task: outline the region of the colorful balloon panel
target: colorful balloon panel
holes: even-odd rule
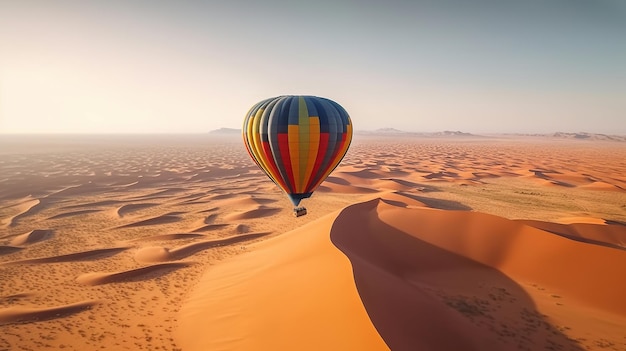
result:
[[[244,143],[251,157],[273,182],[287,193],[296,207],[303,198],[309,198],[312,193],[338,165],[348,150],[352,137],[352,125],[349,115],[340,105],[329,99],[312,96],[281,96],[261,101],[251,108],[245,118],[242,131]]]

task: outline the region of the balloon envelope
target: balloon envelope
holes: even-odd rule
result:
[[[348,113],[337,103],[329,99],[312,96],[280,96],[261,101],[251,108],[245,118],[242,132],[245,145],[251,157],[273,182],[281,188],[290,198],[295,207],[302,199],[310,197],[313,192],[338,165],[346,153],[352,139],[352,124]]]

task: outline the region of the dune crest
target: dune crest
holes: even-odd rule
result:
[[[123,225],[117,228],[127,228],[147,226],[153,226],[170,223],[176,222],[182,220],[181,213],[177,212],[173,212],[151,218]]]
[[[93,213],[102,211],[98,209],[84,209],[86,210],[81,210],[66,212],[58,214],[48,218],[49,219],[58,219],[67,217],[76,216]]]
[[[112,248],[96,249],[79,252],[47,257],[6,262],[2,264],[5,265],[32,264],[54,263],[65,262],[70,262],[92,260],[108,257],[129,249],[129,247],[114,247]]]
[[[35,229],[30,232],[16,236],[11,242],[11,245],[16,245],[16,246],[35,243],[41,241],[49,239],[53,235],[54,231],[52,230]]]
[[[129,204],[123,205],[118,208],[117,208],[115,212],[118,217],[124,217],[133,212],[139,211],[139,210],[159,205],[156,203],[140,203],[138,204]]]
[[[242,220],[258,218],[263,217],[267,217],[282,211],[284,210],[282,208],[274,207],[270,207],[262,205],[251,207],[242,210],[230,213],[224,217],[226,221],[238,221]]]
[[[30,198],[16,206],[19,212],[13,216],[10,217],[3,222],[9,227],[16,226],[18,223],[18,221],[25,217],[36,213],[43,209],[44,205],[40,199],[30,199]]]
[[[203,237],[203,234],[191,233],[175,233],[173,234],[166,234],[143,237],[132,240],[132,242],[154,241],[177,240],[194,238]]]
[[[77,282],[82,284],[92,286],[113,283],[118,283],[150,279],[159,276],[166,274],[170,271],[190,266],[193,263],[185,262],[175,262],[173,263],[162,263],[124,271],[116,272],[96,272],[83,274],[76,278]]]
[[[139,249],[135,255],[136,260],[142,262],[163,262],[183,259],[200,251],[219,246],[224,246],[256,239],[271,233],[255,233],[243,234],[223,239],[202,241],[189,244],[177,248],[171,249],[160,247],[147,247]]]
[[[617,224],[596,223],[575,222],[567,224],[528,220],[520,220],[520,222],[536,228],[568,238],[592,244],[610,247],[618,249],[626,250],[626,226]],[[605,222],[602,219],[597,221]]]

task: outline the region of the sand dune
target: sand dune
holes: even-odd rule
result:
[[[578,311],[577,302],[626,317],[625,290],[614,286],[615,278],[626,264],[626,254],[622,251],[574,241],[513,221],[481,213],[446,211],[417,207],[392,199],[382,198],[351,206],[334,215],[276,239],[267,241],[252,253],[237,258],[210,271],[182,311],[181,336],[185,349],[250,349],[265,350],[286,349],[445,350],[525,349],[546,348],[556,345],[576,350],[583,348],[543,314],[522,285],[528,281],[560,292],[557,298]],[[384,342],[365,325],[371,321]],[[297,324],[281,324],[285,320],[300,320]],[[349,259],[353,269],[345,265],[345,256]],[[190,337],[200,333],[201,329],[205,338]],[[355,328],[362,338],[353,338]],[[353,272],[355,285],[349,287]],[[587,323],[585,319],[567,323]],[[329,240],[346,256],[339,254]],[[245,322],[246,329],[235,328]],[[578,330],[579,336],[589,330]],[[356,300],[364,304],[351,305]],[[578,274],[566,274],[572,270]]]
[[[182,192],[186,190],[183,188],[171,188],[169,189],[164,189],[147,194],[138,196],[131,199],[134,201],[140,201],[153,199],[157,199],[170,198],[171,195],[177,194]]]
[[[586,184],[579,186],[582,188],[592,190],[613,191],[622,191],[626,190],[626,189],[620,186],[600,181],[597,181]]]
[[[422,191],[427,188],[422,184],[402,179],[394,178],[381,178],[380,180],[373,184],[377,189],[386,190],[404,191],[408,191],[415,190]]]
[[[18,224],[18,220],[31,214],[35,214],[36,213],[43,208],[41,200],[35,199],[30,199],[22,203],[17,206],[19,212],[13,216],[9,217],[6,221],[7,226],[14,226]]]
[[[526,220],[520,222],[539,229],[566,237],[571,239],[589,243],[621,249],[626,249],[626,226],[622,225],[614,225],[587,223],[578,223],[564,224],[540,221]]]
[[[23,292],[6,296],[0,296],[0,303],[12,302],[18,300],[30,297],[34,295],[33,293]]]
[[[10,243],[17,246],[22,245],[35,243],[41,241],[46,240],[53,236],[54,232],[53,230],[36,229],[26,233],[22,234],[15,237]]]
[[[350,194],[365,194],[376,193],[377,191],[368,187],[350,186],[340,184],[326,183],[318,188],[318,191],[323,192],[345,193]]]
[[[106,191],[109,189],[105,186],[102,186],[92,182],[88,182],[83,184],[73,185],[65,187],[61,190],[55,191],[48,195],[47,197],[52,198],[65,198],[74,196],[78,196],[84,194],[92,194]]]
[[[86,285],[97,285],[113,283],[131,282],[148,279],[163,275],[174,270],[187,267],[192,264],[188,262],[176,262],[172,263],[166,263],[156,264],[139,268],[118,272],[101,272],[87,273],[80,276],[76,279],[79,283]]]
[[[157,203],[141,203],[139,204],[128,204],[120,206],[116,211],[117,216],[122,217],[123,217],[133,212],[139,211],[139,210],[152,207],[158,205]]]
[[[619,143],[538,140],[510,136],[471,139],[355,137],[346,158],[312,197],[303,201],[309,214],[294,219],[289,201],[249,158],[239,139],[207,140],[207,136],[161,136],[92,136],[15,138],[17,145],[0,154],[0,316],[0,349],[147,350],[241,349],[392,350],[592,350],[605,349],[626,350],[622,273],[626,217],[626,149]],[[97,308],[73,309],[77,301],[98,302]],[[54,236],[45,236],[42,229],[54,231]]]
[[[256,218],[266,217],[271,216],[284,210],[282,208],[274,207],[260,206],[256,206],[256,207],[249,209],[244,210],[231,213],[225,216],[224,217],[226,221],[236,221],[249,219]]]
[[[263,197],[247,195],[229,194],[223,194],[214,196],[209,199],[212,203],[217,205],[219,207],[247,207],[254,206],[263,205],[275,202],[277,200],[264,198]]]
[[[48,218],[49,219],[56,219],[68,217],[75,216],[92,213],[96,212],[100,212],[102,210],[94,209],[88,209],[84,210],[74,211],[61,213]]]
[[[626,286],[616,287],[613,283],[621,268],[626,266],[626,256],[623,251],[594,245],[590,245],[565,238],[512,221],[481,213],[457,212],[415,209],[407,213],[393,209],[384,204],[379,204],[376,211],[381,221],[424,241],[497,269],[513,276],[564,291],[569,295],[593,306],[626,315],[626,302],[622,297],[626,292]],[[458,235],[459,227],[463,228],[463,235]],[[420,223],[420,229],[416,230],[415,223]],[[462,227],[460,223],[473,223]],[[558,252],[558,260],[554,258]],[[567,274],[573,271],[577,274]]]
[[[128,249],[128,247],[118,247],[116,248],[108,248],[91,250],[73,253],[40,258],[28,259],[6,262],[2,265],[31,264],[41,264],[50,263],[69,262],[91,260],[105,258],[111,256]]]
[[[147,247],[139,249],[135,255],[135,259],[140,262],[163,262],[183,259],[196,253],[210,248],[244,242],[259,238],[271,233],[250,233],[235,236],[223,239],[202,241],[189,244],[179,247],[173,249],[169,249],[164,247]]]
[[[213,208],[205,209],[197,212],[201,213],[205,213],[210,212],[217,211],[220,209],[217,207],[211,207]]]
[[[226,223],[221,223],[219,224],[210,224],[199,227],[191,230],[191,232],[200,232],[200,233],[204,232],[217,230],[231,225]]]
[[[165,214],[151,218],[131,223],[120,226],[118,228],[140,227],[145,226],[151,226],[169,223],[176,222],[182,220],[181,213],[179,212],[174,212]]]
[[[195,238],[204,237],[204,235],[195,233],[176,233],[172,234],[166,234],[143,237],[132,240],[133,242],[156,241],[160,241],[177,240]]]
[[[42,321],[60,318],[87,310],[97,304],[97,302],[91,301],[82,302],[68,305],[46,308],[34,308],[16,307],[5,309],[0,309],[0,325],[8,323]]]
[[[384,342],[377,333],[361,303],[353,283],[348,260],[335,248],[324,234],[329,232],[334,217],[325,217],[311,225],[265,242],[258,248],[234,261],[216,266],[205,275],[193,296],[186,302],[181,311],[179,334],[180,343],[184,350],[286,350],[290,349],[309,350],[333,349],[338,350],[373,350],[386,349]]]

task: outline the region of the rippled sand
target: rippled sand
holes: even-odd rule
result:
[[[441,350],[625,349],[626,287],[620,280],[626,261],[626,143],[535,138],[387,138],[357,135],[343,163],[305,204],[310,214],[294,219],[289,201],[249,158],[238,137],[176,136],[9,137],[0,141],[0,349],[89,349],[208,350],[346,349]]]

